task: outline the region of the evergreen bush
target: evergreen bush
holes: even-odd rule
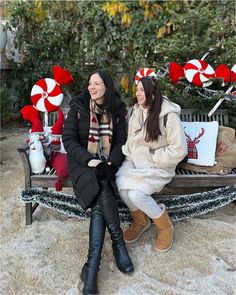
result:
[[[0,88],[0,96],[1,100],[0,100],[1,118],[1,126],[5,124],[9,120],[10,116],[11,106],[10,93],[6,84],[7,83],[1,83]]]

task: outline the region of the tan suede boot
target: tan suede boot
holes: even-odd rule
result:
[[[131,216],[133,219],[133,221],[128,229],[123,234],[125,242],[128,243],[136,242],[146,230],[150,227],[151,223],[149,218],[145,213],[140,210],[135,210],[137,211],[130,211]]]
[[[168,251],[172,246],[173,242],[174,228],[167,213],[166,208],[164,204],[160,204],[160,206],[163,210],[161,214],[157,218],[153,219],[154,223],[156,226],[158,231],[158,235],[156,240],[155,243],[155,248],[157,251],[164,252]]]

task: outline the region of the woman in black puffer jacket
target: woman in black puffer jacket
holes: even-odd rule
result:
[[[100,263],[106,226],[111,236],[113,252],[117,267],[122,273],[129,273],[134,270],[132,262],[127,252],[120,224],[116,199],[117,190],[115,182],[115,174],[123,160],[123,155],[121,149],[126,140],[126,129],[125,125],[126,107],[119,97],[115,90],[113,81],[109,73],[105,70],[97,70],[90,75],[88,82],[88,89],[84,90],[80,95],[72,100],[70,104],[70,110],[65,121],[63,141],[68,157],[68,171],[72,181],[75,194],[78,199],[80,204],[85,210],[91,206],[91,213],[89,235],[89,244],[88,259],[83,268],[81,274],[81,278],[84,283],[83,294],[97,294],[97,275]]]

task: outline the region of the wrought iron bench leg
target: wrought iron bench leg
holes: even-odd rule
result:
[[[34,204],[31,201],[30,203],[26,203],[25,206],[25,214],[26,222],[26,226],[31,225],[33,221],[33,214],[35,210],[36,210],[39,205],[36,201]],[[43,190],[48,190],[48,187],[42,187]]]
[[[29,225],[31,225],[33,220],[33,214],[36,209],[39,205],[39,204],[35,202],[33,206],[32,202],[30,203],[26,203],[25,205],[26,221],[26,226]]]
[[[26,222],[26,226],[31,225],[32,223],[33,212],[32,203],[26,203],[25,206],[25,212]]]

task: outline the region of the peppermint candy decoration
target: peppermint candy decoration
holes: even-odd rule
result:
[[[49,112],[53,111],[62,103],[63,97],[63,93],[61,88],[59,84],[53,79],[49,78],[44,78],[46,79],[41,79],[38,81],[36,83],[33,87],[31,91],[31,98],[32,102],[36,109],[42,112]]]
[[[231,69],[231,82],[236,83],[236,63]]]
[[[206,87],[212,84],[214,80],[210,80],[210,79],[215,77],[215,72],[214,70],[209,64],[202,60],[193,59],[193,60],[188,61],[184,66],[184,73],[187,80],[196,86],[202,87]]]
[[[141,78],[148,77],[153,77],[151,76],[155,77],[156,76],[153,70],[149,68],[142,68],[136,73],[135,77],[135,81],[136,85],[137,85]]]

